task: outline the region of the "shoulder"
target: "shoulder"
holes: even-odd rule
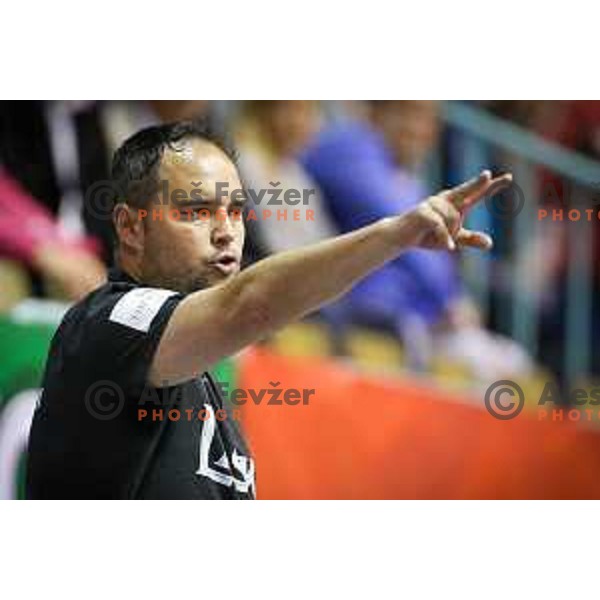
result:
[[[161,288],[140,286],[129,282],[120,282],[109,281],[76,304],[67,312],[61,325],[61,330],[76,328],[89,334],[98,329],[119,327],[141,332],[148,332],[154,320],[171,299],[181,299],[182,295],[175,291]]]
[[[46,384],[68,378],[84,388],[93,382],[108,380],[129,393],[140,393],[146,384],[149,370],[155,353],[170,318],[183,296],[173,290],[140,286],[134,283],[110,281],[70,309],[65,316],[54,338],[49,355]]]

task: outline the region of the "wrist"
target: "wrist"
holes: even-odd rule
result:
[[[418,245],[420,231],[415,216],[412,211],[398,216],[388,217],[381,220],[380,223],[383,235],[396,250],[401,251]]]

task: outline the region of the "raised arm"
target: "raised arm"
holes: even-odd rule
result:
[[[503,175],[493,179],[488,171],[484,171],[478,178],[429,198],[405,214],[383,219],[359,230],[304,248],[281,253],[261,261],[221,285],[190,294],[176,308],[164,333],[154,358],[150,381],[156,385],[183,381],[207,369],[221,359],[234,353],[274,331],[332,301],[349,289],[354,283],[410,247],[453,250],[466,245],[487,250],[493,244],[487,234],[465,230],[462,223],[467,210],[491,192],[496,192],[510,184],[512,175]]]

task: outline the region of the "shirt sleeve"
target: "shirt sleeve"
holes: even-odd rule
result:
[[[93,372],[95,380],[106,380],[120,387],[126,395],[140,395],[146,386],[151,365],[157,348],[166,327],[174,311],[183,298],[182,294],[166,289],[136,287],[123,292],[111,293],[101,300],[97,308],[91,310],[86,320],[85,337],[81,346],[84,350],[83,363]]]

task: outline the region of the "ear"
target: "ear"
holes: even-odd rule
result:
[[[113,214],[113,222],[116,234],[120,244],[124,247],[138,252],[143,249],[144,241],[144,227],[138,210],[124,203],[120,203],[115,206]]]

